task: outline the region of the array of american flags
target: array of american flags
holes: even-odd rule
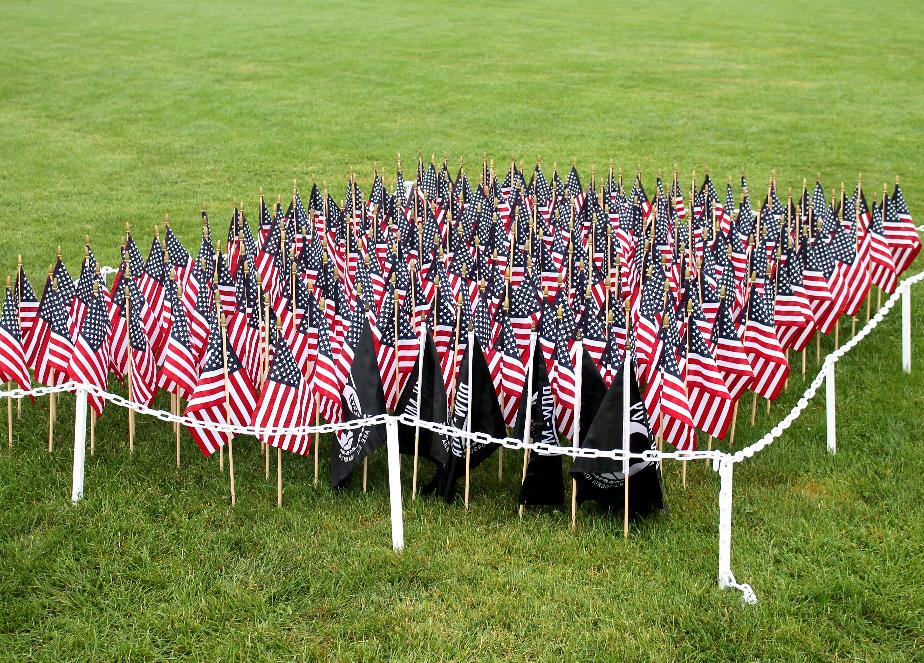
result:
[[[819,181],[796,196],[780,194],[774,177],[758,193],[743,177],[736,188],[729,179],[724,192],[707,175],[701,182],[657,179],[650,198],[638,173],[629,186],[613,173],[583,183],[576,168],[547,176],[537,164],[530,173],[513,164],[501,175],[485,162],[476,178],[430,161],[408,179],[399,168],[392,187],[376,172],[367,199],[353,176],[339,199],[314,185],[305,199],[295,187],[285,202],[260,199],[255,215],[234,207],[227,233],[215,233],[204,211],[199,245],[191,252],[169,226],[152,240],[146,257],[134,236],[127,232],[114,282],[104,279],[88,242],[76,281],[58,256],[37,297],[21,264],[7,289],[0,318],[0,378],[24,387],[70,380],[106,388],[111,376],[127,384],[130,400],[149,405],[161,389],[187,400],[186,414],[203,422],[286,427],[345,420],[342,395],[365,322],[372,331],[386,406],[393,410],[408,384],[425,333],[433,336],[450,405],[466,343],[480,344],[506,423],[512,425],[521,406],[533,330],[551,382],[557,428],[566,439],[574,434],[578,337],[608,387],[617,378],[628,348],[634,354],[652,427],[678,449],[694,448],[698,431],[719,438],[726,436],[736,403],[747,391],[773,401],[789,377],[788,352],[804,350],[816,333],[830,334],[841,316],[856,316],[874,284],[889,294],[922,247],[899,184],[890,192],[826,192]],[[303,455],[311,446],[309,435],[265,435],[261,441]],[[205,427],[191,432],[204,455],[218,450],[230,437]],[[101,417],[105,402],[94,396],[90,404]]]

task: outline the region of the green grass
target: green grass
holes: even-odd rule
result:
[[[701,464],[691,468],[686,491],[673,464],[665,468],[669,512],[639,527],[623,542],[620,522],[583,510],[574,534],[563,511],[528,512],[522,522],[514,515],[519,456],[508,452],[504,482],[498,483],[491,464],[475,474],[471,511],[427,500],[406,503],[406,552],[391,554],[384,457],[372,458],[370,494],[311,487],[309,461],[285,457],[285,509],[274,509],[275,483],[263,480],[257,445],[243,439],[235,447],[239,504],[231,511],[216,460],[203,460],[185,436],[183,472],[175,473],[171,435],[162,423],[142,417],[134,457],[125,448],[125,411],[109,409],[99,425],[83,503],[69,504],[73,399],[62,398],[56,451],[46,454],[47,401],[24,405],[12,452],[0,451],[0,659],[342,659],[910,660],[924,658],[924,535],[921,330],[913,330],[918,358],[912,375],[901,374],[897,311],[838,368],[839,454],[824,450],[824,410],[820,397],[774,447],[736,468],[733,570],[761,596],[757,607],[742,606],[738,592],[716,590],[717,476]],[[291,3],[4,3],[0,66],[0,263],[11,273],[20,252],[35,284],[60,243],[70,266],[76,269],[85,232],[103,262],[113,264],[126,220],[141,238],[168,212],[182,238],[194,243],[199,205],[207,203],[221,232],[234,199],[255,207],[258,188],[285,194],[294,176],[306,186],[313,176],[339,193],[351,167],[367,185],[376,159],[393,183],[395,154],[401,152],[409,170],[418,150],[476,164],[485,150],[499,163],[577,160],[584,174],[614,162],[649,174],[679,162],[684,178],[707,167],[719,179],[746,167],[756,191],[775,168],[783,188],[819,174],[829,189],[862,173],[869,190],[901,173],[908,203],[924,221],[924,165],[919,138],[924,119],[922,5],[843,1],[827,7],[805,2],[594,5],[380,3],[295,6]],[[739,421],[740,445],[763,435],[805,387],[798,377],[769,417],[762,410],[755,427]],[[924,315],[918,294],[914,319]]]

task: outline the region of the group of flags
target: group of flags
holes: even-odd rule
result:
[[[757,197],[743,175],[736,194],[729,179],[722,194],[708,174],[699,183],[657,179],[651,196],[637,173],[630,187],[613,171],[584,185],[574,165],[564,177],[512,165],[502,176],[486,161],[476,176],[431,161],[406,180],[400,166],[391,187],[377,171],[366,196],[352,175],[340,200],[313,184],[306,200],[294,185],[290,200],[270,203],[261,195],[255,218],[236,205],[226,234],[216,236],[204,211],[198,252],[190,252],[168,224],[145,253],[127,229],[115,280],[108,285],[87,240],[79,274],[73,279],[59,253],[37,297],[21,264],[7,288],[0,323],[0,378],[25,388],[73,381],[106,389],[111,374],[126,385],[130,400],[149,406],[161,389],[186,400],[185,415],[207,425],[189,430],[203,454],[211,455],[232,438],[209,424],[294,428],[323,422],[340,423],[392,412],[498,438],[512,434],[531,441],[611,449],[622,445],[622,370],[631,371],[633,451],[649,449],[656,437],[682,450],[695,449],[698,433],[726,438],[740,398],[748,391],[774,401],[789,376],[788,351],[803,351],[816,333],[831,334],[842,315],[856,316],[873,285],[890,294],[922,246],[899,185],[868,198],[862,187],[827,195],[819,181],[796,196],[780,194],[774,177]],[[437,471],[422,491],[452,499],[457,480],[498,448],[402,425],[401,451],[428,459]],[[622,509],[622,462],[579,458],[571,468],[580,500],[589,499]],[[340,487],[385,438],[383,425],[337,432],[331,455],[331,484]],[[564,495],[561,456],[535,453],[525,468],[521,504],[561,504]],[[660,506],[658,466],[639,462],[631,473],[650,477],[633,485],[633,513]],[[311,449],[312,437],[302,432],[261,433],[259,441],[303,456]],[[106,402],[91,393],[90,406],[101,417]]]

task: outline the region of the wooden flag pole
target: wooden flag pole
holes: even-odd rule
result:
[[[133,402],[133,389],[131,373],[131,343],[130,339],[131,313],[131,298],[130,289],[128,285],[124,286],[125,306],[126,328],[126,333],[128,341],[128,370],[126,373],[127,389],[129,402]],[[129,406],[128,413],[128,432],[129,450],[133,455],[134,443],[134,410]],[[125,278],[131,278],[128,266],[126,264]]]
[[[420,417],[422,399],[422,377],[426,338],[426,327],[423,320],[417,319],[416,304],[416,279],[415,275],[416,261],[412,259],[410,266],[410,286],[412,314],[415,320],[419,342],[418,360],[417,393],[416,411]],[[412,501],[416,500],[419,456],[420,428],[418,424],[415,429],[414,449],[412,479]],[[434,308],[434,317],[436,314],[436,308]]]
[[[523,440],[524,444],[531,442],[532,410],[533,355],[535,351],[536,336],[535,323],[532,323],[530,335],[528,352],[527,377],[527,386],[526,399],[523,405],[525,409]],[[529,448],[525,448],[523,459],[521,479],[521,487],[525,482],[530,452]],[[522,519],[526,507],[521,503],[518,509],[518,515]]]
[[[8,395],[7,400],[8,437],[8,448],[12,449],[13,436],[12,433],[12,397]],[[7,291],[9,291],[11,284],[11,277],[7,275],[6,282]],[[11,381],[7,381],[7,391],[11,390],[13,386]],[[17,308],[17,316],[18,314],[18,306]],[[21,333],[21,326],[20,328],[20,335]]]
[[[263,347],[262,366],[262,379],[263,387],[265,390],[269,367],[268,363],[269,341],[270,327],[269,323],[270,319],[270,306],[269,299],[267,296],[264,317],[264,323],[265,330]],[[269,466],[269,460],[270,450],[268,442],[264,443],[265,448],[264,459],[265,480],[269,480],[270,471]]]
[[[18,255],[17,262],[17,285],[16,289],[17,293],[17,315],[21,333],[22,331],[21,301],[22,297],[22,289],[21,285],[23,281],[23,268],[21,255]],[[17,399],[17,419],[21,419],[21,411],[22,399]]]
[[[176,451],[176,459],[177,469],[179,470],[181,466],[181,434],[182,428],[180,424],[176,423],[174,430]],[[181,413],[181,399],[179,394],[175,394],[175,408],[176,406],[175,414],[180,417]]]
[[[226,423],[231,423],[231,415],[230,396],[228,380],[227,343],[227,320],[222,312],[220,318],[223,358],[224,382],[225,418]],[[228,457],[231,503],[233,507],[236,503],[235,476],[233,458],[233,434],[228,438]]]
[[[13,438],[12,405],[12,397],[8,396],[7,401],[7,408],[8,430],[8,448],[12,449]],[[8,390],[12,389],[12,383],[7,381],[7,388]]]
[[[319,484],[319,432],[315,431],[314,437],[313,470],[313,484],[316,488]],[[315,416],[315,426],[320,426],[320,403],[318,395],[314,394]]]
[[[52,454],[53,450],[55,415],[56,392],[49,393],[49,415],[48,438],[48,452]],[[53,290],[57,291],[57,281],[52,276],[52,268],[49,266],[49,278]],[[53,369],[49,369],[50,382],[53,384],[55,380],[55,373]]]
[[[471,349],[474,342],[474,333],[470,322],[467,338],[469,356],[467,366],[467,375],[468,403],[466,407],[465,433],[471,433],[471,407],[472,399],[471,395],[472,385],[472,364]],[[465,472],[464,503],[466,512],[469,506],[471,469],[471,438],[465,437]],[[460,290],[459,301],[459,309],[461,309],[461,292]]]
[[[624,516],[623,520],[624,538],[628,538],[629,533],[630,495],[629,497],[630,463],[629,455],[631,448],[631,399],[630,395],[631,385],[630,373],[632,360],[629,346],[630,340],[629,329],[630,325],[631,305],[628,296],[625,303],[626,336],[624,356],[623,374],[622,421],[622,443],[623,455],[622,466],[624,486]]]
[[[256,272],[257,290],[258,301],[256,311],[258,317],[259,347],[260,355],[257,364],[258,375],[257,376],[258,388],[262,390],[263,386],[265,357],[264,332],[265,321],[262,304],[263,300],[262,282],[262,278],[260,274]],[[265,457],[267,446],[264,441],[258,441],[261,456]],[[322,255],[322,261],[326,266],[326,255]],[[248,266],[245,261],[245,268]]]
[[[577,359],[575,369],[575,407],[574,418],[572,424],[572,447],[576,448],[579,446],[580,428],[580,410],[581,400],[583,344],[582,337],[580,329],[577,329],[575,342]],[[578,488],[576,479],[572,477],[571,486],[571,527],[572,531],[576,531],[577,505],[577,492]],[[562,309],[559,307],[559,325],[562,315]]]

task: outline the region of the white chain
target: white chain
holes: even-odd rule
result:
[[[772,443],[782,435],[803,412],[825,379],[828,369],[833,367],[835,363],[849,352],[880,323],[902,295],[902,290],[924,279],[924,270],[901,281],[895,291],[856,335],[839,348],[826,356],[818,373],[804,393],[786,416],[758,441],[733,454],[732,461],[739,462],[754,455]]]

